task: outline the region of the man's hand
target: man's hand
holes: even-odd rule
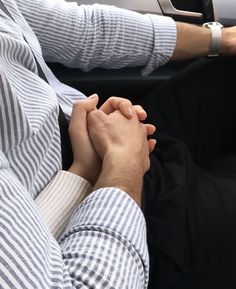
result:
[[[236,26],[232,26],[234,27],[230,27],[224,28],[222,30],[222,39],[220,51],[221,54],[227,56],[231,56],[236,55]]]
[[[91,142],[88,134],[87,125],[87,115],[90,111],[95,110],[98,102],[98,96],[95,94],[90,97],[86,99],[78,101],[74,105],[69,128],[69,132],[71,140],[73,153],[73,163],[69,170],[69,171],[82,177],[89,181],[91,185],[94,185],[100,173],[101,169],[101,161],[98,156]],[[125,117],[130,118],[133,116],[133,109],[134,107],[140,121],[145,120],[147,115],[141,106],[133,106],[131,102],[127,99],[115,97],[110,97],[100,108],[104,113],[109,114],[115,111],[115,110],[119,110]],[[150,139],[150,143],[152,142]]]
[[[141,199],[141,192],[143,175],[148,170],[150,165],[149,156],[150,151],[152,151],[155,145],[155,140],[147,140],[147,136],[153,134],[155,130],[155,127],[151,125],[144,125],[139,120],[135,109],[133,109],[133,116],[129,119],[123,116],[119,110],[106,115],[103,111],[96,110],[89,113],[87,118],[88,124],[89,134],[99,156],[103,161],[102,171],[98,181],[95,186],[96,189],[101,187],[112,186],[121,188],[125,191],[140,205]]]
[[[131,119],[134,114],[134,110],[136,111],[138,118],[141,121],[145,120],[147,117],[147,115],[145,111],[141,106],[137,105],[132,105],[131,101],[127,99],[118,97],[111,97],[100,107],[100,111],[101,110],[108,115],[113,112],[117,110],[118,110],[126,117]]]
[[[110,97],[99,109],[108,115],[117,110],[121,112],[124,116],[130,119],[132,118],[135,113],[140,121],[144,121],[147,117],[147,114],[143,107],[139,105],[133,105],[130,100],[124,98],[116,97]],[[146,125],[148,135],[152,135],[154,126],[152,125]],[[150,151],[152,150],[156,143],[156,141],[152,139],[151,139],[147,142],[149,143]]]

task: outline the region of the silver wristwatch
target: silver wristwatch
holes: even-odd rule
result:
[[[203,24],[203,27],[210,28],[212,36],[211,42],[209,48],[208,56],[211,57],[219,56],[220,54],[220,47],[222,35],[222,31],[221,30],[223,26],[221,23],[217,22],[208,22]]]

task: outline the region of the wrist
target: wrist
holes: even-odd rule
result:
[[[211,31],[198,25],[189,24],[185,23],[177,22],[176,25],[177,29],[177,33],[176,46],[173,54],[171,58],[174,61],[191,59],[201,57],[207,56],[209,51],[209,47],[211,42]]]
[[[208,55],[208,57],[214,57],[219,56],[221,52],[222,38],[222,30],[223,26],[221,23],[212,21],[214,22],[207,22],[203,24],[203,27],[208,29],[211,33],[211,40],[209,44]]]
[[[141,204],[141,194],[143,179],[143,170],[140,165],[139,157],[135,158],[127,155],[121,152],[113,152],[106,154],[103,161],[102,170],[99,178],[94,188],[94,189],[98,189],[102,187],[115,187],[119,188],[124,191],[140,206]]]
[[[107,167],[108,168],[115,172],[121,172],[122,176],[123,176],[125,172],[129,172],[129,176],[133,175],[135,177],[141,180],[145,172],[144,167],[139,154],[137,153],[135,154],[133,150],[132,153],[123,151],[124,150],[117,150],[115,151],[111,151],[104,156],[103,164],[103,168]]]
[[[94,185],[96,180],[95,180],[88,174],[87,170],[83,169],[83,167],[75,163],[74,162],[68,170],[68,172],[69,172],[76,175],[81,177],[85,179],[87,181],[93,186]]]

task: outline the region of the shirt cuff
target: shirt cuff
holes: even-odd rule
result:
[[[150,60],[142,71],[142,75],[145,76],[149,74],[153,71],[158,67],[168,62],[173,54],[176,45],[177,35],[177,30],[175,21],[169,17],[157,15],[147,14],[152,22],[154,31],[154,40],[153,51]]]
[[[37,197],[35,201],[50,231],[56,239],[59,237],[66,227],[73,212],[88,194],[91,190],[92,187],[90,185],[85,179],[69,172],[65,171],[59,171],[51,181],[45,188]]]

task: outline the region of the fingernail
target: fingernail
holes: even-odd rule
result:
[[[94,94],[92,95],[87,98],[92,99],[93,99],[99,96],[96,94]]]

